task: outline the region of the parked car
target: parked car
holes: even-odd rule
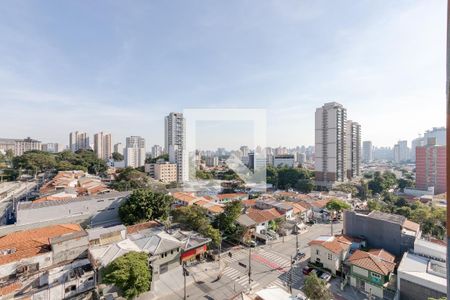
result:
[[[304,267],[302,272],[303,272],[304,275],[309,275],[314,269],[310,267]]]
[[[326,272],[325,272],[319,277],[326,282],[329,282],[331,279],[331,274],[330,274]]]

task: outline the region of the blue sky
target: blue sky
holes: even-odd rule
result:
[[[446,0],[402,1],[372,1],[368,0],[340,1],[258,0],[210,1],[1,1],[0,6],[0,137],[34,137],[46,142],[67,143],[69,131],[80,130],[93,134],[100,131],[112,132],[114,142],[124,141],[126,135],[143,135],[148,145],[163,144],[163,117],[170,112],[191,108],[267,108],[269,146],[294,146],[314,143],[314,109],[329,101],[337,101],[347,107],[349,118],[361,123],[363,140],[372,140],[375,145],[392,145],[399,139],[411,139],[433,126],[443,126],[445,119],[445,50]],[[201,131],[205,139],[201,144],[204,148],[237,147],[250,134],[247,126],[241,130],[236,126],[210,126]],[[234,135],[239,130],[241,138]]]

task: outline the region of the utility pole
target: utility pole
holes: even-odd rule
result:
[[[296,253],[300,252],[299,251],[299,237],[298,237],[300,233],[298,232],[297,231],[296,238]]]
[[[251,292],[251,246],[249,249],[249,264],[248,275],[249,279],[248,281],[249,285],[249,289]]]
[[[186,285],[186,281],[187,271],[185,267],[185,263],[183,261],[182,270],[183,268],[184,284],[184,295],[183,299],[186,300],[187,300],[187,294]]]
[[[292,293],[292,285],[293,281],[292,277],[293,267],[294,262],[292,254],[291,256],[291,264],[289,274],[289,291],[291,295]]]
[[[446,81],[446,92],[447,112],[447,116],[446,145],[446,165],[447,181],[446,183],[447,195],[450,191],[449,169],[450,167],[450,134],[449,130],[450,126],[450,0],[448,0],[447,3],[447,50]],[[447,228],[447,257],[446,261],[447,267],[447,298],[450,294],[450,276],[448,276],[450,268],[450,253],[448,249],[448,245],[450,244],[450,210],[447,206],[447,220],[446,224]]]

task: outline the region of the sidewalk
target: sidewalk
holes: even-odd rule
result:
[[[193,277],[194,281],[197,282],[202,282],[209,281],[209,282],[217,279],[221,274],[225,266],[223,261],[221,261],[219,266],[219,261],[214,261],[212,262],[206,262],[187,267],[187,269],[190,273],[190,276]]]

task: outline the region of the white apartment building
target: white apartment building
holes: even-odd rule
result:
[[[106,160],[112,157],[112,143],[111,134],[104,134],[103,132],[99,132],[101,133],[94,134],[94,151],[96,154],[98,158]]]
[[[346,153],[347,159],[346,158],[347,170],[347,178],[350,180],[360,175],[360,166],[361,154],[360,156],[361,148],[361,126],[356,122],[349,120],[348,119],[346,129],[346,145],[347,149]]]
[[[123,147],[121,142],[114,144],[114,152],[115,152],[119,153],[123,155],[124,154]]]
[[[31,137],[28,137],[24,139],[19,139],[15,140],[15,150],[14,152],[16,156],[19,156],[28,151],[35,150],[41,150],[41,142],[30,138]]]
[[[177,164],[177,181],[181,183],[185,181],[188,181],[189,177],[188,162],[188,157],[186,149],[186,130],[185,125],[186,123],[182,113],[177,113],[173,112],[165,117],[165,148],[169,154],[169,162]]]
[[[151,150],[151,157],[154,158],[161,156],[163,153],[163,148],[159,145],[154,145]]]
[[[446,145],[446,128],[444,127],[434,127],[433,129],[429,130],[424,133],[424,140],[427,141],[428,139],[433,137],[436,138],[436,145]]]
[[[139,136],[132,136],[126,138],[126,146],[124,149],[125,167],[131,167],[135,168],[139,167],[144,166],[145,162],[145,139]]]
[[[347,110],[340,104],[335,102],[325,103],[322,107],[316,109],[315,116],[315,171],[316,185],[322,186],[330,188],[337,182],[342,182],[346,180],[346,136]]]
[[[373,153],[373,145],[371,141],[364,141],[363,144],[363,160],[365,163],[369,163],[373,161],[374,160]]]
[[[283,155],[275,155],[273,158],[273,166],[278,167],[287,167],[291,168],[295,166],[295,155],[285,154]]]
[[[76,132],[71,132],[69,135],[69,147],[71,151],[75,152],[81,149],[90,149],[89,138],[86,132],[82,133],[83,132],[74,131]]]
[[[58,143],[46,143],[41,145],[41,150],[44,151],[51,153],[55,153],[62,152],[63,150],[63,145]]]
[[[401,162],[406,162],[409,158],[409,150],[408,145],[406,140],[402,140],[404,141],[397,141],[399,142],[395,145],[394,146],[394,162],[400,163]]]

